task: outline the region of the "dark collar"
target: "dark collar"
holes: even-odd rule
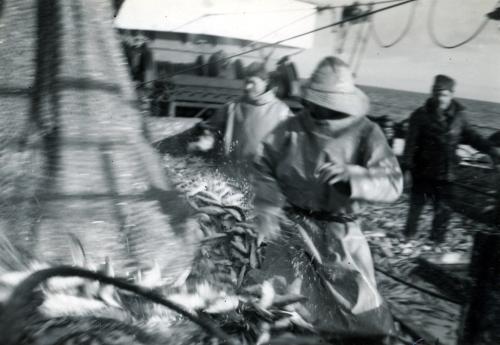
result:
[[[453,116],[457,113],[461,111],[465,110],[465,107],[460,103],[454,99],[451,102],[450,106],[444,112],[445,114],[449,116]],[[435,102],[432,98],[428,98],[424,106],[425,111],[429,113],[436,113],[436,106]]]

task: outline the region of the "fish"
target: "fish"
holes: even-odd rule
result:
[[[57,333],[62,338],[54,339],[53,344],[121,344],[155,344],[153,335],[149,335],[139,328],[121,321],[103,318],[62,318],[48,319],[39,312],[38,308],[43,302],[43,296],[37,288],[44,282],[55,277],[78,277],[97,281],[145,298],[145,299],[173,310],[199,326],[209,334],[230,344],[236,344],[235,340],[210,321],[202,318],[188,311],[179,305],[153,291],[114,277],[82,268],[67,266],[58,266],[35,271],[15,287],[14,291],[0,309],[0,345],[32,345],[39,344],[36,340],[43,331],[51,333],[52,337]],[[103,342],[106,334],[118,330],[122,331],[116,336],[123,336],[126,342]],[[60,330],[59,334],[54,330]],[[47,322],[52,325],[48,327]]]

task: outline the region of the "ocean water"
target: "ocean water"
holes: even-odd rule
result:
[[[360,86],[370,98],[371,104],[370,115],[377,116],[382,116],[387,115],[393,120],[400,121],[408,117],[412,111],[422,105],[428,97],[428,94],[367,86]],[[496,103],[469,99],[459,99],[457,100],[467,108],[469,122],[483,135],[490,135],[495,132],[500,130],[500,103]]]

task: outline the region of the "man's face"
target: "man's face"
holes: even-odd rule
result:
[[[436,102],[437,106],[440,110],[447,110],[450,105],[453,98],[453,92],[448,90],[434,90],[433,93],[433,97]]]
[[[244,90],[246,95],[252,98],[254,98],[262,94],[266,91],[267,85],[267,81],[264,80],[259,77],[253,76],[252,77],[248,77],[245,81],[245,85]]]
[[[318,120],[329,120],[342,119],[347,117],[350,115],[343,113],[341,113],[305,100],[303,100],[303,105],[309,112],[312,117]]]

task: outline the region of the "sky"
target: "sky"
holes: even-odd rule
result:
[[[357,84],[368,85],[428,93],[435,74],[446,74],[456,79],[457,83],[456,95],[459,97],[484,100],[500,103],[500,21],[490,21],[478,37],[466,45],[453,49],[444,49],[436,46],[430,38],[427,27],[432,2],[436,1],[433,21],[436,35],[442,42],[448,45],[460,42],[471,35],[482,22],[486,14],[495,8],[497,0],[418,0],[415,10],[415,17],[408,35],[398,44],[390,48],[380,48],[370,36],[357,74]],[[390,42],[400,34],[405,26],[413,5],[412,3],[375,15],[373,19],[376,31],[384,42]],[[339,42],[339,33],[333,33],[328,29],[316,39],[313,49],[295,56],[302,74],[309,74],[319,56],[335,53],[335,44],[329,42]],[[349,63],[360,25],[356,25],[349,28],[343,56]],[[320,25],[334,21],[335,17],[331,15],[321,15],[318,19]],[[323,1],[323,4],[335,4],[350,3],[342,1]]]

